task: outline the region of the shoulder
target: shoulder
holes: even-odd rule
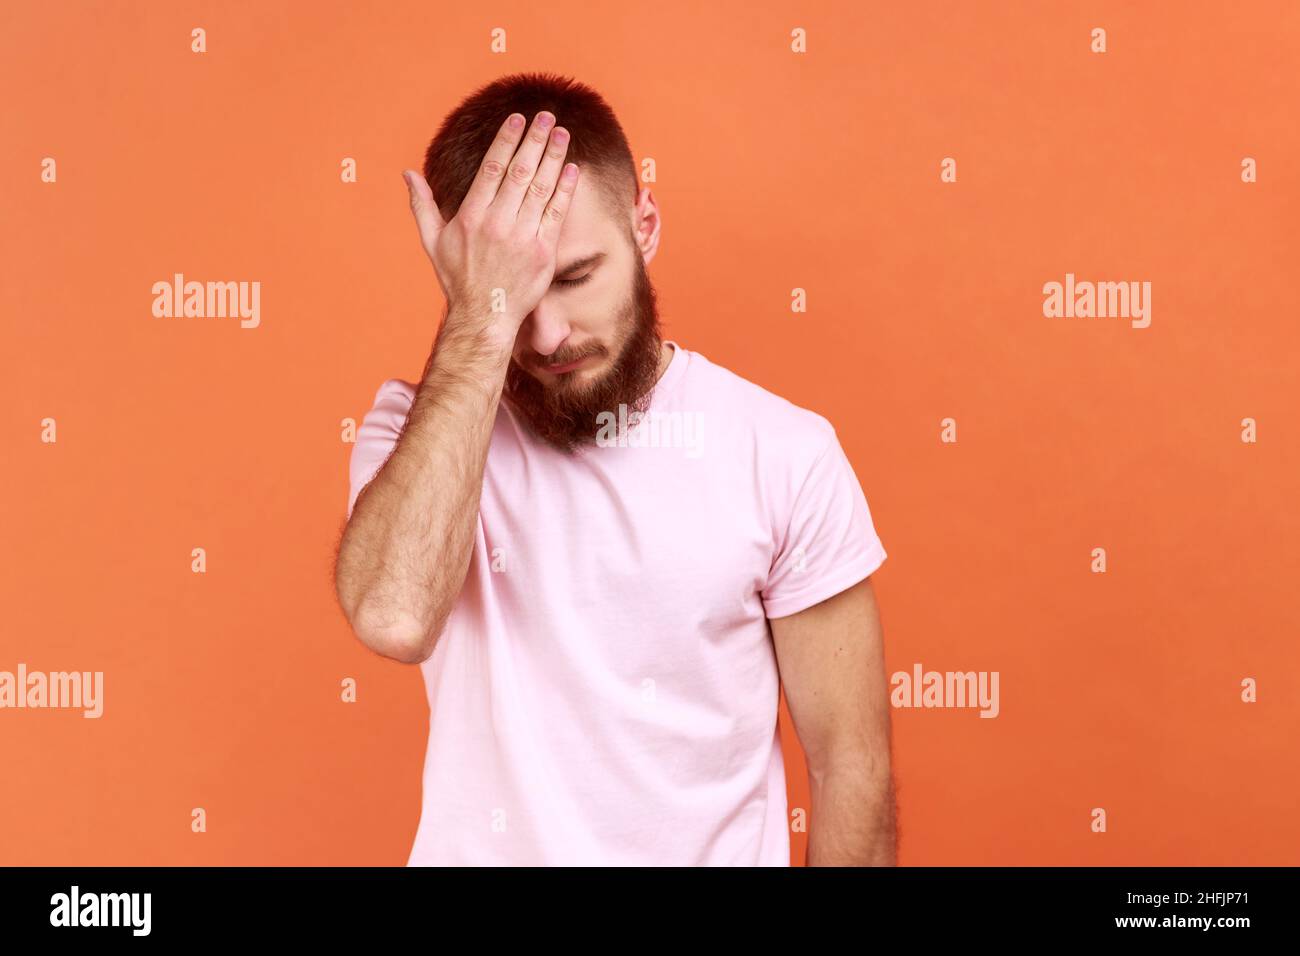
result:
[[[392,378],[381,383],[375,393],[370,410],[366,413],[363,425],[397,428],[404,424],[407,415],[414,400],[417,388],[414,384],[399,378]]]
[[[797,470],[809,467],[837,441],[835,428],[827,418],[784,397],[696,353],[692,353],[687,402],[703,404],[710,418],[715,419],[713,432],[751,445],[760,458],[783,460]]]
[[[377,473],[392,452],[404,428],[416,389],[413,384],[400,379],[388,379],[378,387],[370,409],[364,415],[356,430],[355,441],[351,450],[349,467],[351,486],[347,513],[350,517],[357,498],[363,488]]]
[[[375,406],[383,405],[394,406],[404,405],[409,406],[413,401],[417,388],[415,384],[399,378],[393,378],[384,381],[376,391],[374,401]]]
[[[366,456],[379,447],[390,447],[400,435],[405,425],[416,391],[416,385],[394,377],[382,382],[376,391],[370,407],[365,413],[357,427],[354,455]]]

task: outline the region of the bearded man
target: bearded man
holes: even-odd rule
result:
[[[446,300],[446,311],[420,381],[386,380],[361,424],[351,460],[348,517],[336,561],[336,590],[352,631],[372,651],[422,668],[430,710],[421,815],[407,865],[790,865],[790,820],[777,715],[782,685],[810,773],[809,864],[890,865],[897,861],[889,713],[880,621],[870,577],[886,557],[863,492],[830,423],[662,336],[654,290],[646,270],[660,243],[661,218],[651,190],[641,186],[625,135],[609,105],[590,87],[548,73],[505,76],[473,93],[448,116],[427,150],[423,173],[404,172],[417,228]],[[651,415],[691,416],[695,442],[633,440]],[[596,440],[611,415],[634,425],[626,441]]]

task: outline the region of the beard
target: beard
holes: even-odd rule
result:
[[[598,431],[597,416],[602,412],[618,413],[619,404],[627,406],[628,412],[646,412],[655,383],[662,351],[656,295],[648,276],[640,250],[633,247],[634,274],[632,291],[620,312],[618,327],[626,338],[611,368],[596,381],[580,384],[575,381],[580,371],[560,373],[549,389],[511,358],[503,388],[503,398],[522,419],[535,436],[568,455],[586,444],[594,444]],[[588,348],[557,352],[548,359],[559,366],[589,356],[606,356],[609,350],[597,342]]]

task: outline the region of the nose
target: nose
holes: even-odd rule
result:
[[[555,352],[571,334],[571,329],[561,309],[547,302],[546,295],[526,318],[521,328],[526,343],[537,353],[543,356],[548,356]]]

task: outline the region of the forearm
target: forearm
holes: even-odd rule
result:
[[[358,637],[376,652],[401,661],[416,662],[428,658],[466,577],[472,550],[485,463],[510,351],[492,332],[492,323],[452,312],[444,323],[419,386],[402,433],[390,458],[358,497],[340,545],[337,585],[341,605]]]
[[[550,289],[556,268],[556,246],[578,179],[578,165],[564,162],[569,136],[550,111],[540,111],[525,133],[525,117],[515,113],[503,120],[453,218],[445,220],[426,177],[411,169],[402,173],[423,249],[430,259],[449,308],[403,428],[388,459],[356,498],[339,550],[336,585],[341,606],[358,637],[377,652],[405,662],[423,661],[431,654],[465,580],[471,558],[486,460],[512,350],[523,321]]]
[[[807,862],[808,866],[891,866],[897,863],[896,809],[892,775],[888,766],[859,760],[838,763],[824,769],[810,768],[811,806]]]

